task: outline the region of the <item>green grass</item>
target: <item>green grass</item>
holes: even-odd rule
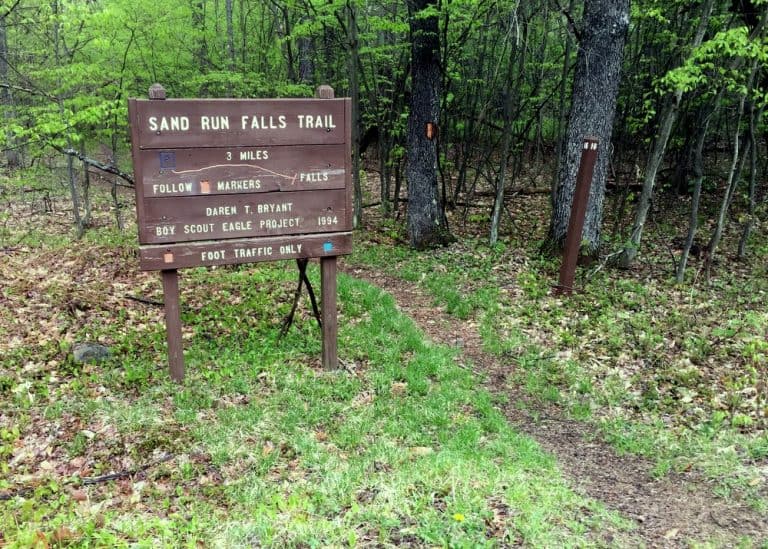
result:
[[[353,546],[368,544],[417,544],[458,547],[490,547],[513,543],[542,546],[607,544],[609,539],[631,539],[630,525],[620,517],[572,492],[550,458],[530,439],[513,431],[473,375],[454,361],[455,350],[429,343],[411,320],[398,313],[392,298],[369,284],[339,276],[339,354],[346,368],[328,372],[319,368],[320,340],[314,320],[302,316],[283,341],[277,339],[278,322],[287,311],[295,274],[289,265],[269,265],[185,271],[182,278],[187,374],[183,387],[168,381],[162,323],[138,320],[130,306],[116,315],[144,328],[130,331],[121,323],[84,323],[78,337],[112,341],[112,358],[98,366],[80,366],[65,360],[53,371],[31,380],[13,379],[1,399],[20,427],[4,431],[0,455],[8,454],[21,440],[61,424],[63,432],[50,448],[50,461],[60,465],[83,457],[92,462],[91,476],[173,455],[132,479],[81,487],[77,476],[62,477],[54,469],[33,475],[34,492],[1,503],[0,528],[9,547],[23,547],[57,539],[80,546],[194,547],[199,542],[218,547]],[[454,308],[456,314],[480,310],[493,300],[480,290],[471,306]],[[0,489],[16,489],[25,472],[17,472]],[[86,492],[87,501],[75,500],[72,489]],[[20,368],[28,357],[15,356]],[[309,274],[318,286],[316,268]]]
[[[594,423],[604,438],[622,452],[638,453],[656,461],[657,474],[694,467],[716,482],[716,492],[728,496],[739,494],[759,509],[765,509],[764,480],[755,464],[764,459],[768,438],[765,424],[768,405],[763,388],[768,371],[767,319],[763,299],[768,287],[759,261],[754,262],[752,276],[724,272],[709,286],[677,286],[670,281],[636,280],[624,273],[598,272],[586,283],[580,270],[580,283],[585,290],[567,299],[552,296],[551,287],[557,279],[558,261],[538,257],[532,250],[522,260],[503,248],[491,249],[474,239],[466,239],[446,250],[421,255],[400,247],[393,251],[377,246],[359,245],[351,261],[383,268],[423,287],[445,311],[461,318],[474,317],[486,351],[513,361],[517,366],[511,379],[540,401],[560,405],[569,416]]]

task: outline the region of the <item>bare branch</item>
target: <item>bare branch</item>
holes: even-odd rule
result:
[[[20,86],[3,83],[0,83],[0,88],[12,89],[13,90],[20,91],[34,95],[39,95],[49,97],[48,95],[41,91],[35,90],[36,89],[27,88]]]
[[[117,176],[124,180],[132,185],[136,185],[133,176],[122,171],[112,164],[105,164],[86,156],[77,150],[70,148],[65,148],[51,144],[54,149],[63,154],[75,157],[87,164],[100,170]]]

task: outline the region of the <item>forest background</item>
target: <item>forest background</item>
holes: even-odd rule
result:
[[[417,145],[407,119],[425,115],[439,132],[426,163],[429,173],[410,172],[409,182],[432,188],[409,216],[438,199],[440,209],[427,214],[447,232],[444,210],[475,203],[478,192],[490,190],[494,198],[488,231],[492,245],[497,239],[506,195],[521,189],[551,189],[554,205],[548,247],[559,249],[567,223],[575,169],[570,146],[592,132],[603,139],[584,237],[587,253],[622,250],[620,261],[625,268],[635,260],[654,194],[691,196],[688,237],[678,260],[678,280],[682,281],[689,250],[714,260],[728,214],[740,216],[737,257],[743,258],[764,201],[760,182],[765,180],[764,144],[766,5],[762,1],[634,2],[609,11],[610,2],[587,1],[592,20],[581,2],[415,2],[252,2],[229,0],[179,3],[147,2],[19,2],[6,1],[0,14],[0,95],[6,127],[1,137],[7,166],[42,166],[54,151],[68,155],[68,186],[76,226],[81,233],[90,219],[88,191],[77,178],[78,159],[89,158],[120,173],[128,167],[126,97],[143,97],[151,83],[163,83],[170,97],[310,97],[318,83],[327,83],[354,101],[355,214],[358,223],[364,213],[359,154],[364,153],[377,176],[381,212],[391,217],[402,202],[408,148]],[[713,229],[699,245],[695,241],[702,195],[706,203],[718,202]],[[579,51],[592,66],[591,98],[570,109],[585,74],[575,70]],[[602,231],[602,197],[606,184],[621,195],[608,231]],[[415,234],[411,225],[409,239],[418,248],[446,239]],[[574,132],[568,135],[569,113],[587,109]],[[612,106],[612,88],[618,87],[617,112],[601,112],[601,104]],[[612,61],[618,68],[609,74],[594,70]],[[614,26],[618,39],[608,42]],[[603,45],[586,44],[591,36]],[[713,177],[713,166],[724,167]]]

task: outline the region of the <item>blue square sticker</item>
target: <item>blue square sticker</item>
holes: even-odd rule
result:
[[[176,167],[176,163],[175,152],[159,152],[160,166],[161,169],[173,169]]]
[[[333,251],[333,245],[330,241],[326,241],[323,245],[323,251],[327,253]]]

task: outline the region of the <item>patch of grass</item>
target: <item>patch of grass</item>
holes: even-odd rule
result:
[[[331,372],[319,368],[320,334],[305,308],[284,340],[277,340],[278,323],[287,309],[296,273],[289,264],[186,271],[182,280],[187,376],[183,387],[171,383],[166,372],[163,325],[153,309],[126,309],[125,324],[82,325],[82,333],[112,341],[112,359],[99,364],[46,372],[48,394],[38,390],[25,409],[36,418],[8,439],[34,441],[57,428],[65,435],[49,449],[50,471],[32,457],[19,463],[39,483],[35,493],[3,502],[0,526],[10,547],[61,540],[79,545],[140,546],[192,546],[199,542],[216,546],[354,546],[363,544],[489,546],[519,543],[540,546],[578,545],[610,538],[632,540],[631,524],[569,490],[551,459],[528,438],[513,431],[471,373],[454,362],[455,350],[428,343],[411,320],[398,313],[392,298],[372,286],[339,276],[340,324],[339,351],[346,368]],[[130,478],[83,487],[77,479],[144,465],[151,466]],[[480,291],[471,311],[489,309],[493,300]],[[62,479],[55,469],[83,471]],[[24,393],[20,387],[14,378],[11,394]],[[312,267],[309,276],[319,286],[317,269]],[[12,470],[13,486],[24,480]]]
[[[518,265],[508,269],[505,263],[515,263],[506,251],[486,249],[470,238],[440,253],[420,254],[397,247],[391,253],[380,247],[363,247],[352,259],[383,268],[419,285],[434,296],[435,302],[459,318],[478,317],[484,349],[518,365],[511,382],[520,383],[532,397],[562,406],[571,416],[596,422],[606,438],[621,451],[643,454],[658,462],[657,472],[696,467],[718,483],[720,493],[742,493],[757,507],[765,507],[765,491],[748,448],[762,448],[768,435],[768,400],[763,386],[768,375],[768,347],[764,335],[768,329],[763,300],[768,287],[764,276],[724,272],[709,286],[681,286],[651,278],[641,279],[604,270],[585,280],[586,269],[578,275],[583,290],[566,299],[551,295],[551,286],[557,278],[558,261],[538,258],[533,252]],[[453,295],[463,296],[464,308],[456,307]]]
[[[504,253],[503,247],[492,249],[478,242],[472,242],[463,247],[456,246],[445,250],[435,250],[431,256],[419,254],[402,247],[387,248],[362,244],[356,248],[352,261],[357,261],[385,269],[410,282],[417,282],[426,287],[435,298],[436,304],[444,307],[448,313],[463,319],[469,318],[478,312],[491,308],[500,296],[495,283],[494,265]],[[447,265],[453,267],[449,272]]]

